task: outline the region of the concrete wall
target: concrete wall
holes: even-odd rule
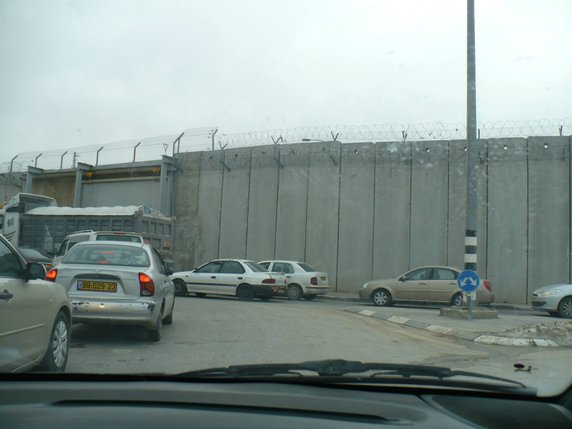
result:
[[[209,152],[180,154],[180,168],[177,180],[177,214],[176,269],[189,268],[216,257],[246,257],[253,260],[284,258],[303,260],[328,273],[334,291],[355,291],[368,279],[394,276],[422,264],[444,264],[463,267],[466,208],[466,154],[464,141],[432,141],[341,144],[337,142],[266,146]],[[485,140],[479,141],[478,269],[481,277],[491,279],[497,302],[527,303],[534,288],[547,284],[570,281],[572,260],[570,245],[572,238],[570,196],[572,187],[571,176],[570,137],[551,138],[535,137]]]
[[[161,207],[159,190],[160,186],[159,177],[150,179],[99,181],[83,181],[82,188],[81,207],[110,206],[141,205],[158,209]],[[62,203],[58,201],[58,205],[69,205]]]

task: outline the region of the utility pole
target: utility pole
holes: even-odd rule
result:
[[[477,164],[478,160],[477,147],[476,78],[475,41],[475,31],[474,0],[467,0],[467,123],[466,127],[467,131],[467,185],[466,220],[465,243],[464,266],[465,270],[470,270],[477,271],[477,237],[478,215],[478,189]],[[468,310],[469,320],[471,317],[471,296],[469,293],[468,298]]]

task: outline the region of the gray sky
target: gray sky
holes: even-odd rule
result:
[[[19,152],[73,147],[176,133],[188,128],[217,125],[226,133],[317,125],[449,122],[465,122],[466,0],[347,0],[279,1],[265,0],[217,1],[118,1],[0,0],[0,138],[3,163]],[[569,46],[572,39],[572,0],[476,0],[478,121],[572,117],[572,57]]]

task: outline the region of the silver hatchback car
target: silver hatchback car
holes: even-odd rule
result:
[[[65,255],[60,264],[47,273],[46,279],[60,283],[66,288],[71,303],[74,322],[95,323],[117,323],[141,326],[147,329],[148,338],[152,341],[160,341],[162,324],[172,324],[174,303],[174,286],[169,276],[172,272],[166,265],[158,252],[148,244],[111,241],[85,241],[77,244]]]

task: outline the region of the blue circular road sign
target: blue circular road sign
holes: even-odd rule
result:
[[[474,292],[480,284],[480,280],[478,275],[475,271],[471,270],[465,270],[460,273],[457,279],[457,284],[460,289],[464,292],[469,293]]]

